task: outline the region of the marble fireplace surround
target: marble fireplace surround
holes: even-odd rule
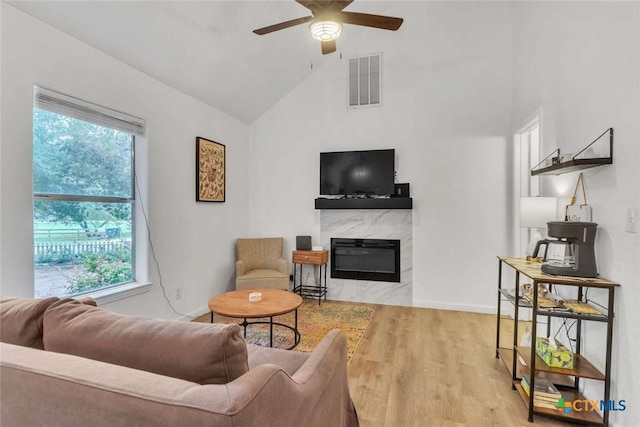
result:
[[[400,283],[330,278],[329,272],[327,276],[328,291],[327,299],[357,302],[408,306],[412,306],[412,211],[404,209],[341,209],[321,210],[320,217],[320,244],[325,248],[331,248],[330,238],[396,239],[400,241],[400,256],[401,274]]]

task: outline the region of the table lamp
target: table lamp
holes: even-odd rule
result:
[[[557,199],[554,197],[522,197],[520,200],[520,227],[532,229],[530,235],[530,239],[526,251],[527,256],[532,256],[538,241],[543,239],[541,232],[543,229],[546,236],[547,222],[555,220],[557,211]]]

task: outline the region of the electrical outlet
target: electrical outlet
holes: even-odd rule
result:
[[[182,295],[182,291],[181,288],[176,288],[176,300],[180,300]]]
[[[628,208],[627,211],[626,225],[625,230],[630,233],[635,233],[636,231],[636,226],[638,214],[637,209],[632,208]]]

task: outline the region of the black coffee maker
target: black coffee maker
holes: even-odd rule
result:
[[[585,222],[552,221],[547,223],[548,228],[547,235],[556,239],[547,239],[539,241],[536,246],[533,256],[537,256],[541,245],[546,245],[543,261],[541,268],[543,272],[554,275],[558,275],[593,278],[598,276],[595,255],[594,246],[597,227],[597,223]]]

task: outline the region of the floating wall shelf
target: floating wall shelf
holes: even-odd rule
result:
[[[412,198],[408,197],[403,198],[398,197],[396,198],[354,198],[332,199],[325,199],[321,198],[315,199],[315,209],[412,209]]]
[[[560,158],[560,150],[558,149],[548,156],[531,170],[531,176],[542,175],[558,175],[585,169],[613,163],[613,128],[609,128],[595,140],[584,148],[570,159],[570,160],[549,166],[544,167],[540,167],[543,163],[557,152],[557,158]],[[609,157],[585,158],[576,158],[579,156],[595,143],[607,134],[609,135]]]

